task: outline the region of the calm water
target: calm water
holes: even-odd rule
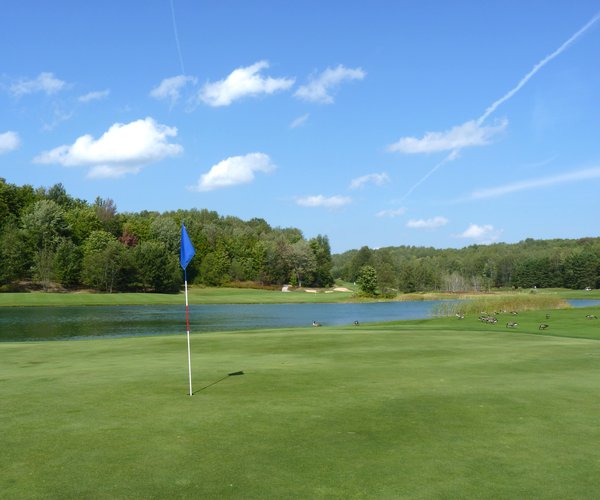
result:
[[[116,337],[173,334],[185,334],[185,308],[181,306],[96,306],[92,307],[28,307],[0,308],[0,341],[16,341],[78,339],[101,337]],[[432,316],[437,305],[445,301],[418,301],[414,302],[393,302],[358,304],[265,304],[243,305],[190,305],[190,327],[193,333],[285,327],[310,326],[313,320],[326,325],[351,325],[355,320],[362,323],[414,319],[424,319]],[[586,307],[600,305],[600,300],[571,300],[571,306]]]
[[[91,307],[28,307],[0,308],[0,341],[46,340],[171,334],[185,333],[185,306],[95,306]],[[421,319],[431,317],[437,304],[444,301],[421,301],[417,302],[394,302],[359,304],[263,304],[241,305],[190,305],[190,327],[192,333],[267,328],[310,326],[313,320],[326,325],[351,325],[355,320],[362,323],[409,319]]]

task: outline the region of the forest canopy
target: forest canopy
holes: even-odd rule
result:
[[[184,221],[197,253],[187,268],[188,281],[200,285],[217,286],[246,283],[267,286],[290,284],[296,286],[329,287],[338,279],[356,283],[370,293],[394,295],[399,292],[438,291],[482,291],[498,288],[538,288],[561,287],[575,289],[600,287],[600,238],[536,240],[529,239],[513,244],[474,245],[459,249],[438,249],[427,247],[403,246],[371,249],[367,246],[332,256],[328,236],[320,235],[307,240],[298,228],[271,227],[264,219],[254,218],[247,221],[204,209],[179,210],[161,213],[152,211],[119,213],[113,200],[98,198],[92,203],[70,196],[60,183],[49,188],[13,185],[0,178],[0,290],[16,290],[34,285],[44,289],[59,287],[66,289],[88,288],[106,292],[121,291],[178,292],[182,284],[182,271],[179,265],[180,228]]]
[[[106,292],[121,291],[178,292],[182,283],[182,272],[179,261],[180,228],[184,221],[197,254],[187,268],[188,282],[216,286],[237,282],[253,282],[264,285],[332,286],[331,252],[327,236],[320,235],[307,241],[299,229],[271,227],[264,219],[243,220],[204,209],[180,210],[164,213],[145,211],[134,213],[119,213],[113,200],[98,198],[92,203],[71,197],[60,183],[47,189],[13,185],[0,178],[0,287],[4,290],[18,289],[20,283],[35,283],[46,290],[57,285],[67,289],[84,287]]]
[[[566,288],[575,289],[596,288],[600,287],[600,238],[584,238],[580,239],[525,240],[514,244],[500,243],[485,245],[474,245],[459,249],[440,249],[409,246],[389,247],[378,249],[364,247],[333,256],[333,278],[354,282],[358,280],[362,269],[371,267],[375,269],[379,288],[382,292],[391,291],[414,292],[435,290],[448,292],[469,291],[484,291],[500,288]]]

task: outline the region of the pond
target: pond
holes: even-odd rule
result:
[[[0,308],[0,341],[18,341],[80,339],[156,335],[185,334],[185,306],[99,306],[77,307],[20,307]],[[221,331],[310,326],[314,320],[326,326],[352,325],[355,320],[362,323],[431,318],[439,304],[455,301],[425,301],[368,303],[290,304],[213,305],[190,305],[190,327],[192,333],[216,332]],[[600,305],[600,300],[569,300],[573,307],[587,307]]]
[[[185,306],[166,306],[104,306],[82,307],[22,307],[0,308],[0,341],[51,340],[174,334],[185,334]],[[192,333],[310,326],[314,320],[325,326],[352,325],[355,320],[361,323],[430,318],[433,314],[436,306],[444,301],[430,301],[364,303],[284,304],[218,305],[190,305],[190,329]]]

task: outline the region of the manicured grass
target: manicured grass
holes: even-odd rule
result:
[[[588,290],[577,290],[555,289],[539,289],[534,292],[540,294],[546,294],[557,295],[563,298],[568,299],[589,299],[600,300],[600,289]]]
[[[496,334],[508,331],[521,334],[552,336],[571,338],[583,338],[600,340],[600,319],[587,319],[588,315],[600,317],[600,307],[590,307],[586,308],[576,308],[520,311],[516,316],[510,313],[490,314],[496,317],[498,323],[492,324],[480,321],[478,313],[467,313],[464,319],[458,319],[454,317],[444,317],[433,320],[424,319],[420,320],[397,321],[383,324],[397,327],[401,330],[421,331],[428,332],[434,330],[454,331],[461,332],[468,331],[489,334]],[[518,324],[514,327],[506,326],[509,322]],[[549,325],[543,330],[539,329],[541,324]],[[367,325],[371,328],[377,329],[380,325]]]
[[[261,289],[218,287],[189,287],[189,297],[191,302],[201,304],[298,303],[365,302],[379,301],[384,299],[362,297],[353,292],[342,292],[318,289],[316,294],[308,292],[304,289],[294,289],[288,293]],[[132,293],[58,293],[33,292],[29,293],[0,293],[0,306],[63,306],[126,305],[157,305],[182,304],[183,292],[176,294]],[[535,295],[527,291],[504,290],[481,294],[465,293],[454,294],[441,292],[430,292],[406,294],[400,293],[394,300],[408,301],[449,299],[496,300],[501,303],[515,299],[517,303],[521,301],[543,301],[545,297],[569,299],[574,298],[600,299],[600,290],[584,291],[572,291],[561,289],[537,290]],[[343,283],[342,287],[357,288],[350,284]]]
[[[475,316],[340,328],[319,328],[192,335],[194,397],[187,396],[187,365],[185,336],[58,342],[0,344],[0,488],[2,498],[595,498],[600,497],[597,469],[599,459],[600,320],[585,320],[586,310],[551,311],[548,321],[542,311],[519,314],[517,329],[480,323]],[[541,318],[551,325],[544,333],[536,328]],[[226,376],[241,369],[243,376]]]
[[[0,307],[5,306],[82,306],[105,305],[152,305],[181,304],[184,299],[183,292],[179,294],[129,293],[55,293],[33,292],[31,293],[0,293]],[[305,303],[340,302],[356,300],[353,293],[332,291],[315,293],[310,293],[303,290],[287,292],[242,288],[202,288],[191,287],[188,291],[190,302],[200,304],[237,304],[260,303]]]

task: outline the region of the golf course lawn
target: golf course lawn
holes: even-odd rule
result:
[[[313,293],[308,293],[303,289],[295,289],[287,294],[280,291],[246,288],[214,287],[201,287],[193,286],[189,288],[189,299],[191,304],[242,304],[317,303],[350,302],[372,302],[380,300],[361,297],[350,291],[340,291],[353,286],[347,283],[342,283],[338,291],[330,289],[320,289]],[[29,293],[0,293],[0,307],[29,306],[102,306],[135,305],[179,305],[184,302],[183,293],[175,294],[143,293],[50,293],[38,291]],[[532,298],[532,293],[512,290],[486,294],[453,294],[440,292],[405,294],[399,294],[395,300],[430,300],[467,298],[474,299],[501,297]],[[534,296],[547,297],[561,297],[567,299],[600,299],[600,290],[584,291],[557,289],[539,290]]]
[[[183,294],[135,293],[57,293],[33,292],[31,293],[0,293],[0,307],[7,306],[63,306],[126,305],[162,305],[169,304],[180,305],[184,302]],[[323,303],[355,301],[361,301],[351,292],[329,290],[316,293],[307,293],[304,289],[286,293],[279,291],[244,288],[206,287],[189,287],[189,303],[214,304],[297,303]]]
[[[471,318],[449,318],[352,327],[329,327],[191,335],[194,396],[189,397],[185,335],[80,341],[0,343],[0,498],[303,498],[600,498],[600,429],[600,320],[584,319],[591,310],[552,310],[548,330],[538,331],[540,311],[520,315],[517,329],[506,328],[507,316],[492,326]],[[243,375],[227,376],[243,369]]]

